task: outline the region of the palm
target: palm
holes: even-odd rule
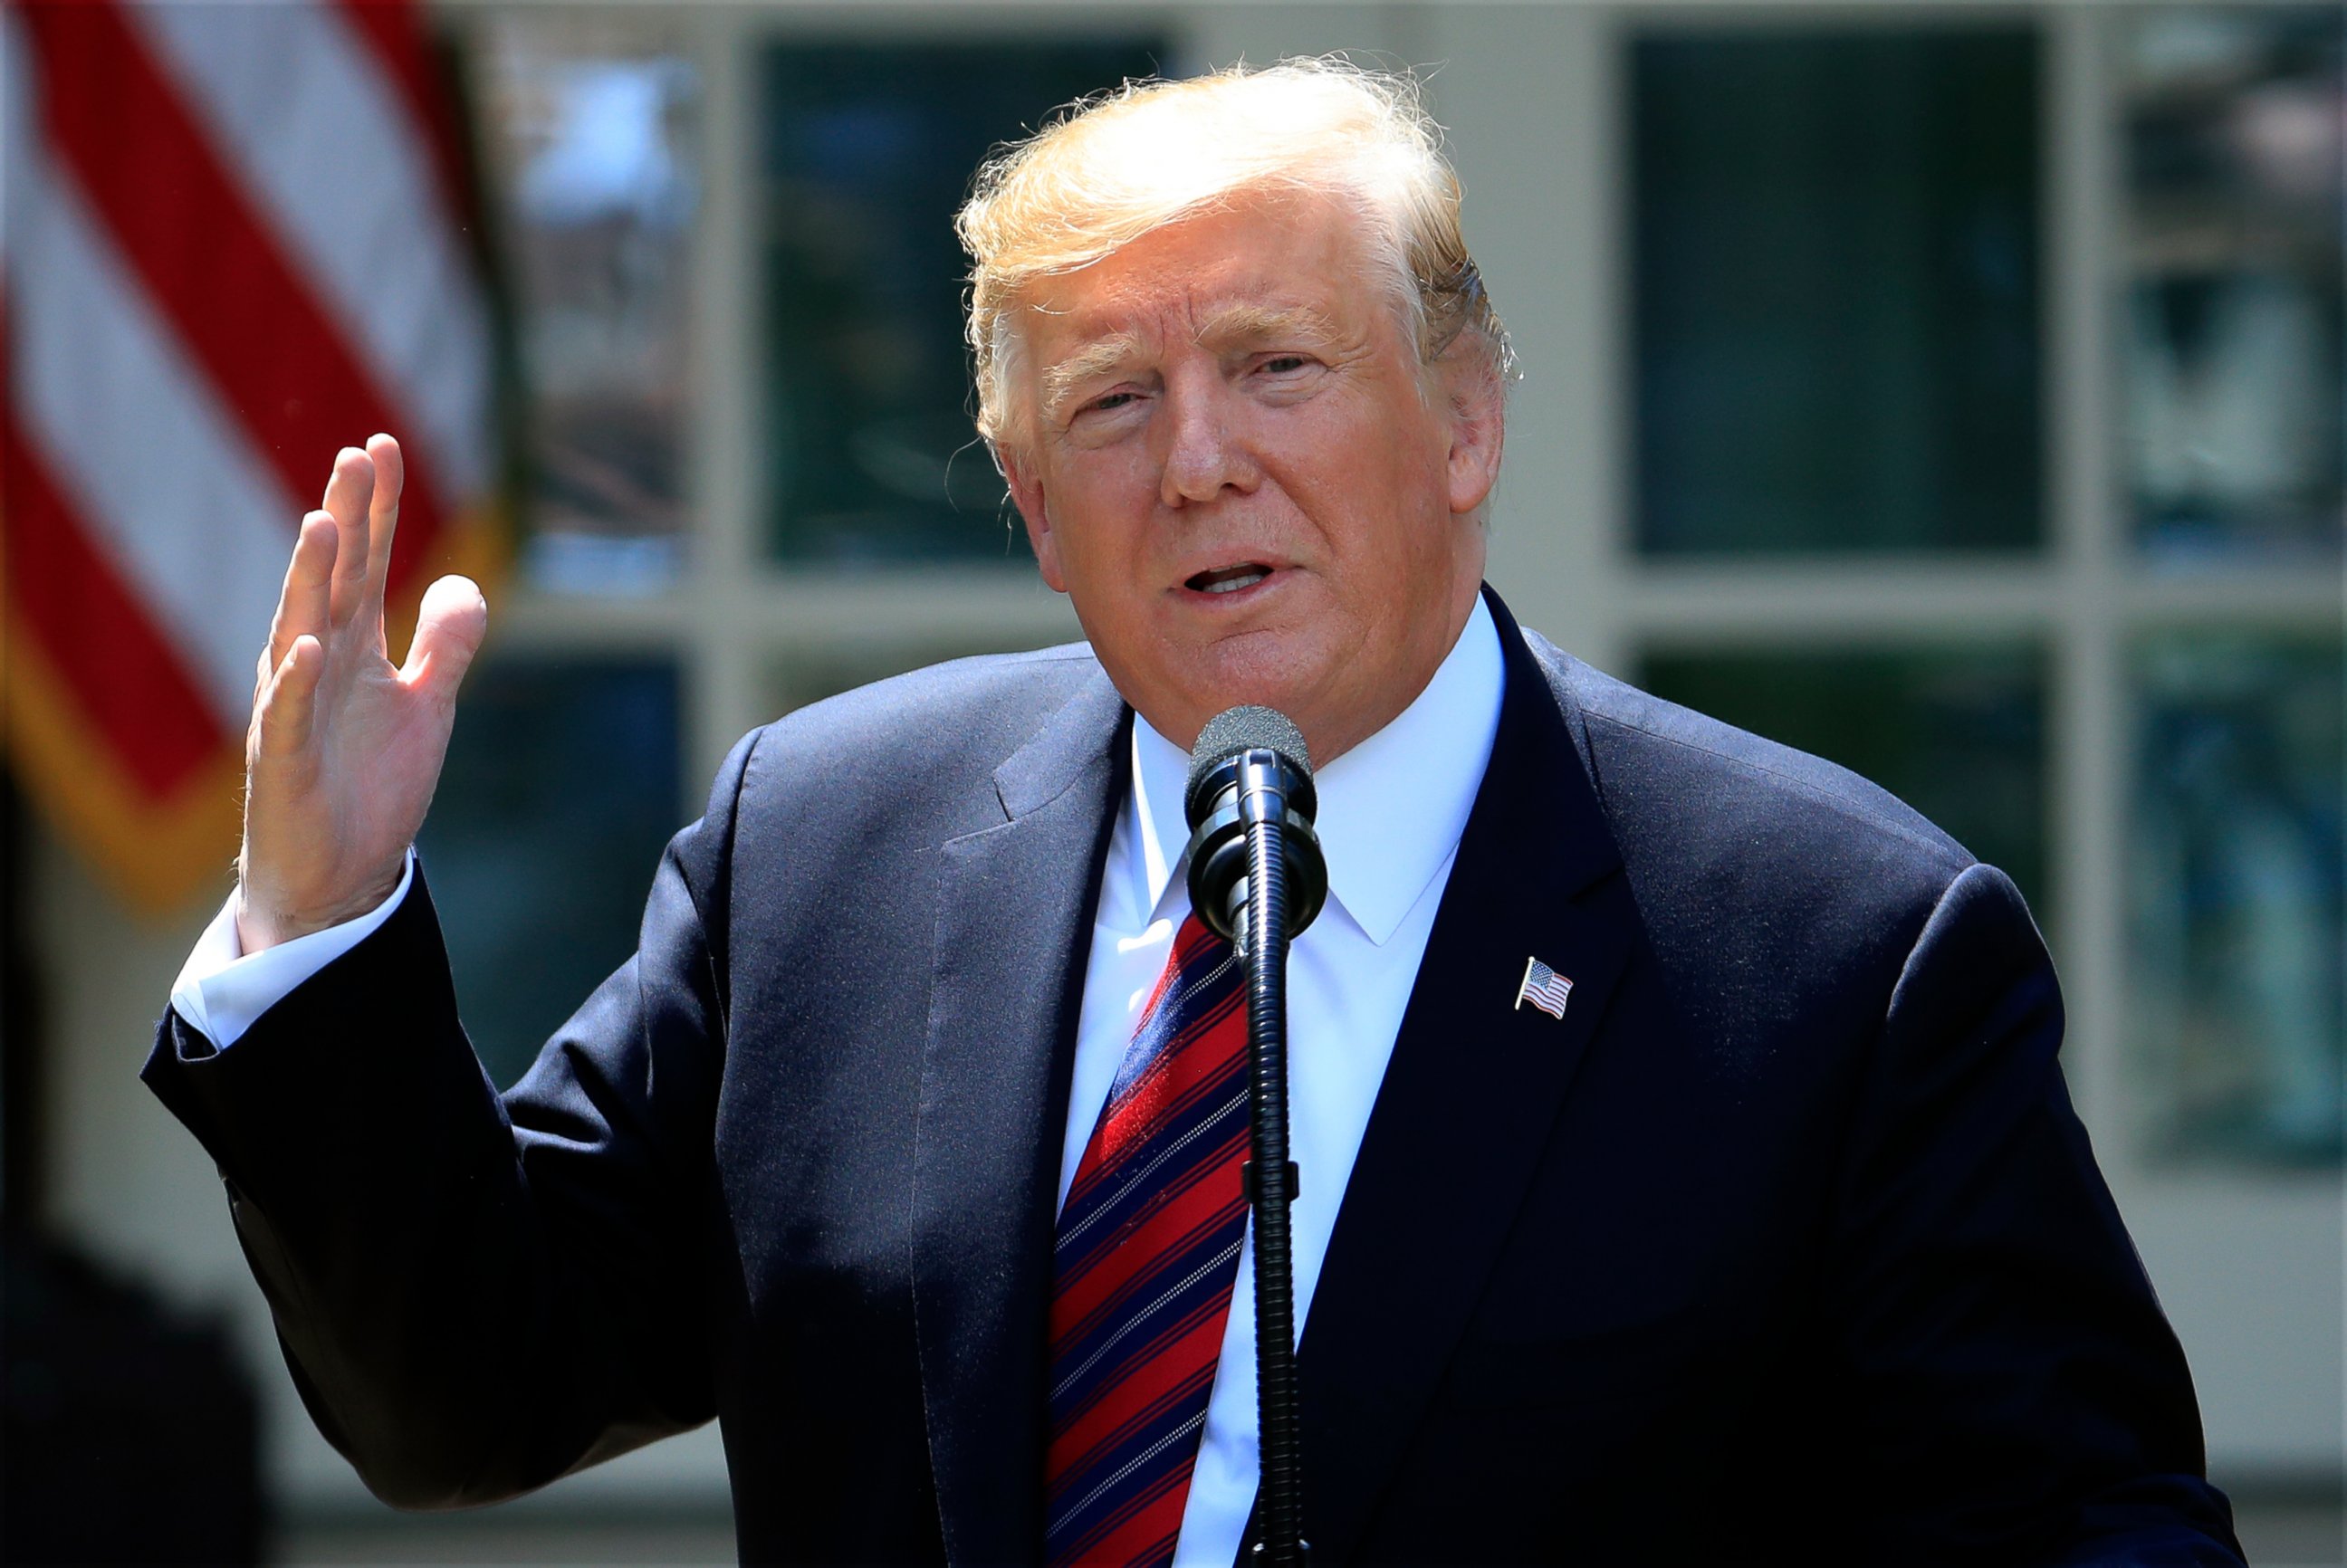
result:
[[[462,578],[443,579],[427,591],[406,664],[395,668],[385,656],[384,590],[402,477],[399,447],[389,436],[376,436],[364,453],[348,449],[338,457],[323,508],[305,517],[261,664],[247,750],[247,800],[238,927],[249,952],[354,917],[375,906],[395,886],[406,847],[423,823],[445,758],[457,688],[486,629],[486,609],[477,587]]]

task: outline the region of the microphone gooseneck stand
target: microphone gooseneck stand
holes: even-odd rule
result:
[[[1270,1568],[1303,1564],[1301,1443],[1296,1368],[1290,1213],[1298,1184],[1296,1166],[1289,1159],[1285,985],[1288,941],[1286,878],[1282,832],[1286,792],[1243,788],[1240,796],[1248,845],[1248,927],[1240,933],[1246,957],[1253,1119],[1247,1194],[1254,1209],[1255,1330],[1258,1385],[1261,1562]],[[1272,811],[1248,810],[1268,801]],[[1254,771],[1253,753],[1241,771]]]
[[[1290,1207],[1298,1192],[1298,1168],[1289,1157],[1286,1022],[1286,972],[1289,940],[1317,916],[1327,891],[1325,866],[1311,821],[1316,798],[1302,737],[1285,717],[1269,709],[1240,707],[1209,723],[1194,751],[1186,814],[1193,827],[1189,880],[1194,907],[1206,925],[1234,942],[1245,962],[1250,1046],[1251,1138],[1245,1185],[1254,1221],[1254,1286],[1259,1430],[1258,1563],[1264,1568],[1299,1568],[1309,1560],[1302,1532],[1302,1451],[1295,1329]]]

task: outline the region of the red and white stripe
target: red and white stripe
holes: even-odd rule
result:
[[[8,625],[36,641],[81,719],[146,797],[159,801],[242,733],[257,653],[300,516],[315,504],[334,450],[382,429],[403,436],[409,475],[393,592],[442,546],[457,514],[478,502],[491,469],[490,326],[443,158],[412,6],[304,0],[261,5],[9,0],[0,21],[5,172],[6,404]]]
[[[443,485],[461,496],[485,482],[482,441],[490,393],[486,313],[429,145],[379,54],[338,9],[309,0],[277,0],[271,5],[190,5],[179,0],[146,0],[128,12],[280,238],[291,263],[314,285],[370,376],[415,420],[416,443],[438,454]],[[333,135],[286,135],[289,126],[333,127]]]

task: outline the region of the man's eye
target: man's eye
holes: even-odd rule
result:
[[[1106,411],[1114,409],[1134,400],[1136,394],[1121,391],[1108,394],[1088,405],[1088,411]]]
[[[1283,374],[1305,368],[1310,362],[1307,356],[1301,354],[1281,354],[1273,356],[1264,362],[1261,368],[1275,374]]]

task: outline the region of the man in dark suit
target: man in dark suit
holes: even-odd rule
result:
[[[470,584],[436,584],[405,671],[383,659],[380,585],[397,495],[396,446],[345,453],[297,548],[257,694],[241,886],[166,1018],[148,1080],[210,1148],[313,1413],[382,1496],[414,1507],[488,1501],[716,1415],[725,1433],[743,1557],[752,1561],[1231,1561],[1245,1531],[1245,1294],[1234,1165],[1211,1159],[1214,1081],[1149,1100],[1225,1026],[1186,1014],[1219,971],[1167,866],[1166,764],[1222,706],[1255,700],[1286,711],[1368,827],[1331,852],[1332,914],[1297,943],[1296,984],[1350,1029],[1297,1055],[1296,1091],[1319,1232],[1298,1250],[1309,1536],[1323,1561],[2237,1563],[2223,1500],[2204,1482],[2190,1382],[2065,1100],[2051,966],[2011,884],[1861,780],[1610,682],[1516,625],[1481,583],[1484,514],[1501,450],[1505,344],[1457,230],[1457,188],[1404,84],[1313,61],[1121,94],[990,167],[966,213],[982,414],[1049,582],[1072,596],[1088,645],[939,667],[817,705],[745,739],[656,876],[638,949],[501,1101],[483,1080],[458,1023],[428,897],[409,856],[485,610]],[[1136,1286],[1076,1312],[1091,1267],[1179,1274],[1184,1329],[1161,1333]],[[1135,1204],[1109,1245],[1080,1254],[1078,1214],[1103,1184]],[[1160,1256],[1151,1226],[1196,1192],[1213,1199]],[[1523,1005],[1534,960],[1564,983]]]

